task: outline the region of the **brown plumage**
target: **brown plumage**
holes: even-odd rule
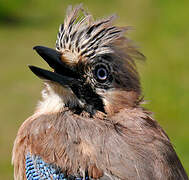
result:
[[[123,34],[130,28],[117,27],[113,25],[114,16],[97,21],[93,20],[92,16],[84,11],[81,5],[73,9],[69,6],[65,22],[60,27],[56,44],[57,51],[38,46],[34,48],[47,62],[55,71],[51,72],[32,66],[30,68],[34,73],[45,81],[45,87],[42,93],[43,100],[39,102],[37,109],[34,114],[23,123],[18,132],[15,142],[13,152],[13,161],[15,172],[15,179],[26,179],[25,170],[25,160],[27,153],[39,156],[47,163],[56,164],[64,172],[74,175],[79,174],[84,177],[86,171],[92,179],[96,179],[135,180],[139,179],[150,180],[154,179],[161,180],[188,180],[187,175],[166,134],[158,124],[151,116],[151,113],[140,106],[141,98],[141,92],[140,83],[134,60],[136,58],[143,58],[143,56],[131,43]],[[79,11],[81,9],[85,16],[80,20],[77,19]]]

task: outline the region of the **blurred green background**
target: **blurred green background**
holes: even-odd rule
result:
[[[117,24],[122,25],[133,25],[134,29],[129,35],[141,48],[147,59],[146,63],[139,63],[138,67],[141,75],[144,96],[149,103],[145,106],[154,112],[155,117],[168,134],[187,172],[189,173],[189,80],[189,48],[188,44],[189,40],[189,15],[188,11],[189,5],[189,0],[142,0],[97,0],[93,1],[59,0],[50,1],[44,0],[0,0],[0,87],[1,88],[0,99],[0,179],[13,179],[13,168],[11,164],[11,153],[14,140],[18,129],[21,124],[27,117],[31,115],[40,96],[40,91],[42,88],[42,82],[28,70],[27,64],[31,64],[46,67],[46,65],[36,53],[31,48],[36,45],[43,45],[51,47],[55,46],[56,35],[58,31],[59,24],[63,22],[66,8],[68,4],[76,4],[83,2],[84,6],[97,18],[106,16],[115,13],[119,16]]]

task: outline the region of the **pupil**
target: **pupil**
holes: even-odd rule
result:
[[[105,74],[104,70],[100,69],[102,70],[99,70],[99,75],[100,77],[104,77],[105,75]]]

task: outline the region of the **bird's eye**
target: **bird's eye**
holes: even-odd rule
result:
[[[99,64],[95,66],[93,73],[95,77],[98,82],[103,83],[108,79],[109,75],[108,67],[105,67],[107,66],[103,64]]]
[[[100,80],[106,80],[108,76],[108,75],[107,71],[105,67],[101,67],[97,69],[96,74],[97,78]]]

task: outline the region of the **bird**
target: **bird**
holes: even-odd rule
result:
[[[127,36],[127,32],[131,29],[129,26],[123,27],[115,25],[116,14],[98,20],[94,20],[93,16],[80,5],[73,6],[68,6],[64,23],[60,25],[56,43],[56,49],[50,48],[43,46],[36,46],[33,48],[46,62],[52,70],[47,70],[31,65],[29,66],[30,70],[44,82],[44,87],[42,91],[42,98],[38,103],[33,115],[24,121],[19,129],[14,143],[12,155],[12,162],[14,166],[14,180],[38,180],[42,179],[67,180],[72,179],[79,180],[83,179],[118,180],[188,180],[188,176],[171,143],[169,138],[165,132],[154,118],[151,112],[142,106],[144,99],[142,93],[139,74],[136,65],[136,61],[144,60],[145,57]]]

